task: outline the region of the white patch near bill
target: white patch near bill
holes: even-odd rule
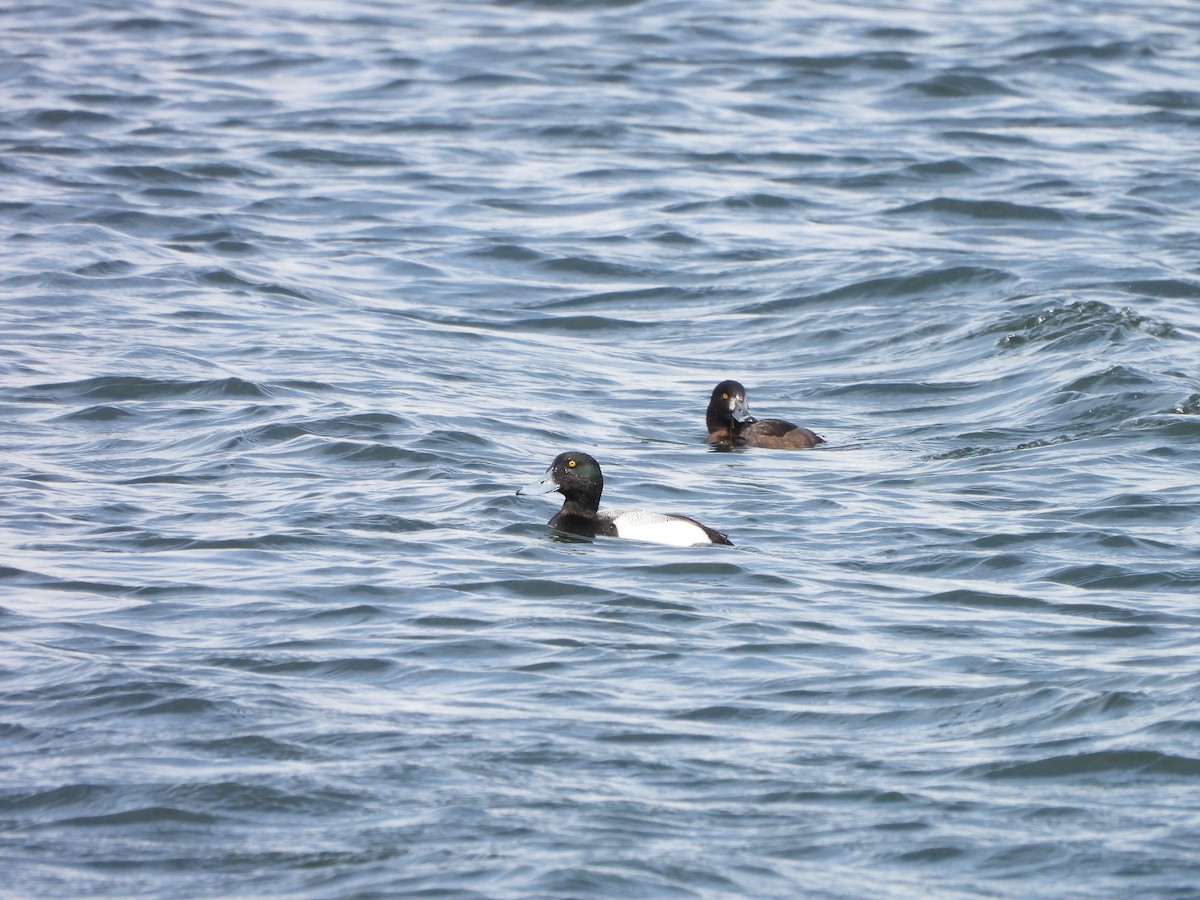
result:
[[[711,543],[710,539],[704,530],[692,522],[658,513],[636,510],[603,510],[604,515],[610,516],[621,538],[631,539],[683,547]]]

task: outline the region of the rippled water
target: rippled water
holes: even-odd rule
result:
[[[0,277],[0,599],[0,859],[11,896],[362,897],[1194,896],[1200,877],[1200,486],[1200,13],[1192,3],[807,4],[654,0],[416,3],[97,1],[17,4],[0,11],[0,216],[7,253]],[[513,496],[565,448],[589,451],[605,466],[607,502],[687,513],[729,533],[736,546],[680,549],[613,540],[557,541],[545,526],[554,505]],[[702,444],[707,393],[723,377],[745,382],[753,412],[806,424],[830,442],[813,452],[714,451]]]

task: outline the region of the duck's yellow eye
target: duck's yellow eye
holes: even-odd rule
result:
[[[575,460],[571,459],[573,460],[568,460],[567,464],[569,468],[575,468],[577,464]]]
[[[723,399],[729,399],[729,394],[727,393],[723,393],[722,396]]]

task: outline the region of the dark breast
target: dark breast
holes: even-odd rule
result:
[[[617,532],[612,522],[602,516],[587,516],[561,511],[547,523],[551,527],[566,532],[586,537],[605,536],[616,536]]]
[[[779,419],[767,419],[745,424],[738,429],[735,439],[737,443],[748,446],[782,449],[806,449],[824,443],[823,439],[810,430]]]

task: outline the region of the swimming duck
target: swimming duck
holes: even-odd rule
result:
[[[542,480],[517,491],[517,495],[537,495],[558,492],[564,496],[563,508],[547,523],[553,528],[583,536],[605,535],[677,546],[690,546],[702,544],[733,544],[726,535],[685,516],[624,509],[598,510],[603,487],[603,477],[598,462],[588,454],[577,451],[569,451],[557,455]]]
[[[749,412],[744,388],[738,381],[726,380],[718,384],[713,390],[706,414],[708,433],[705,443],[783,449],[806,449],[824,443],[824,439],[808,429],[779,419],[756,420]]]

